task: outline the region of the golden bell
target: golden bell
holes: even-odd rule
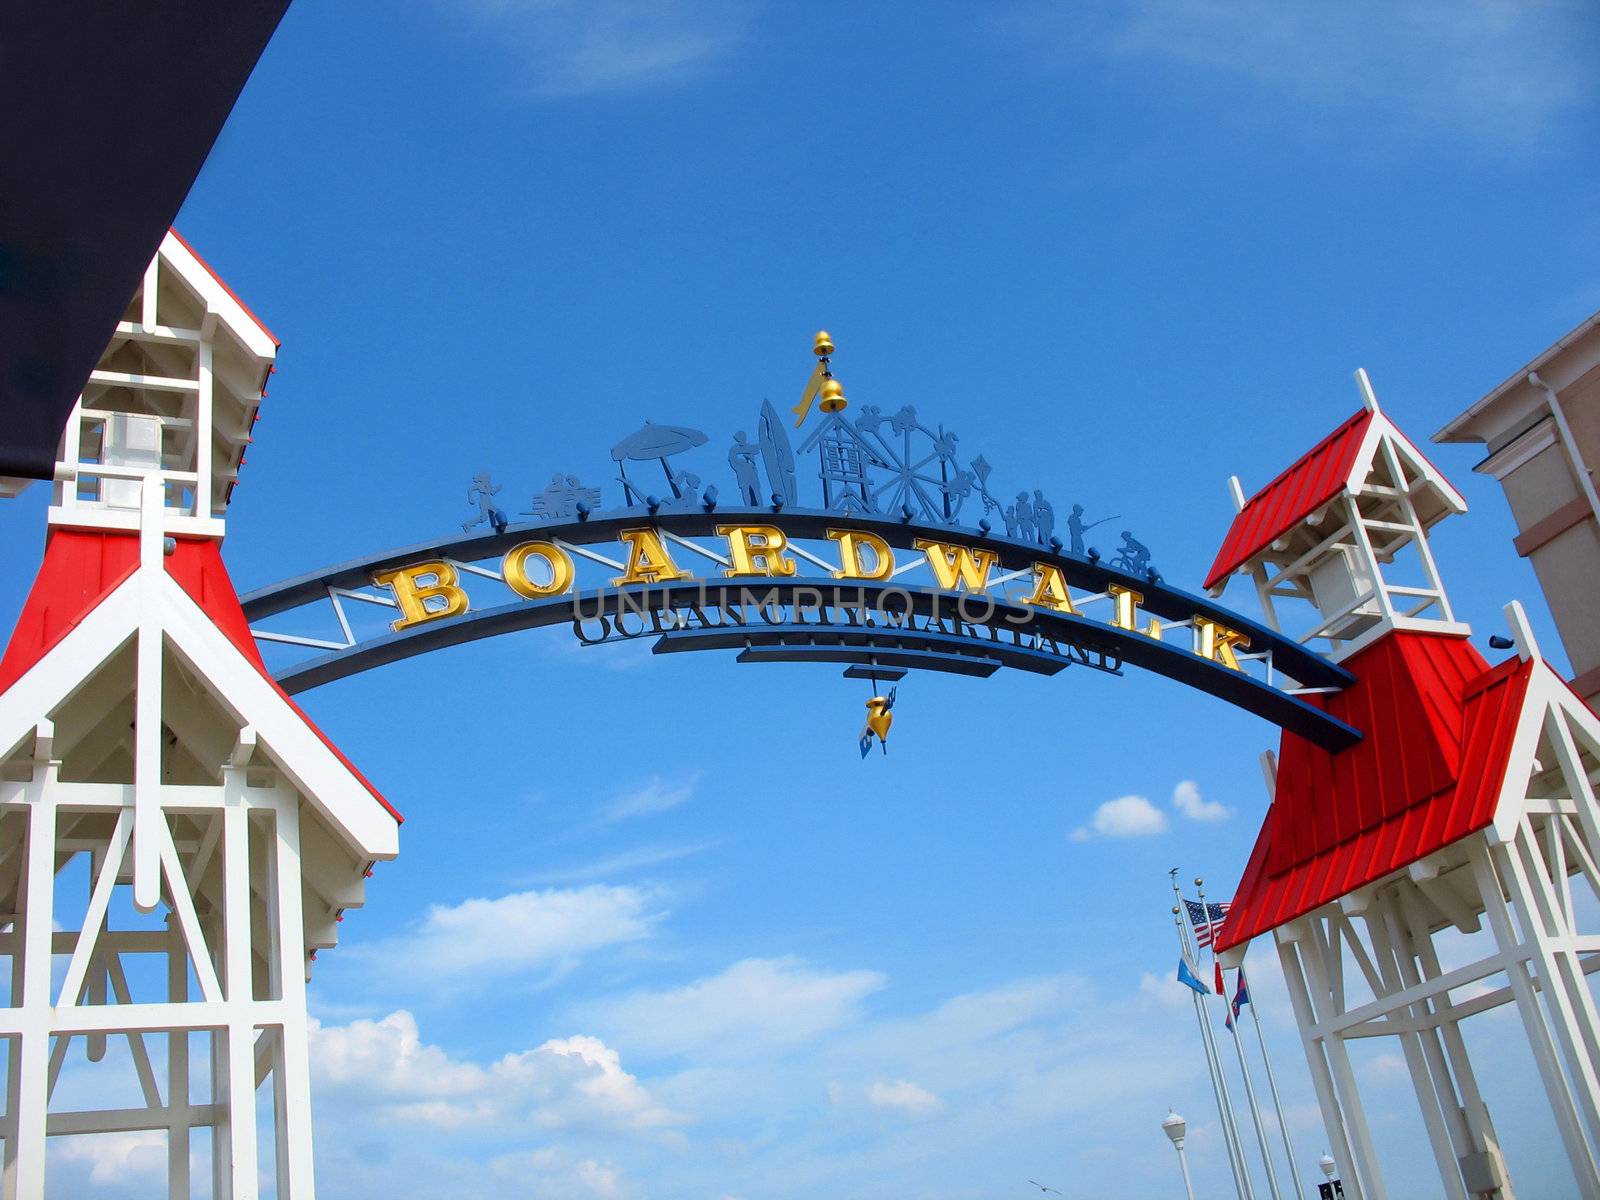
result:
[[[846,408],[848,403],[841,384],[835,379],[829,378],[821,385],[819,406],[824,413],[836,413]]]
[[[819,358],[827,358],[834,352],[835,347],[830,335],[825,329],[817,332],[814,338],[813,352]]]

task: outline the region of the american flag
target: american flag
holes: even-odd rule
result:
[[[1220,927],[1231,906],[1230,902],[1202,904],[1191,900],[1185,900],[1191,925],[1194,929],[1198,946],[1202,948],[1210,946],[1215,933]]]

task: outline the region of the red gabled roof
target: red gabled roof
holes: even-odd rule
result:
[[[138,567],[138,537],[61,529],[49,532],[45,556],[0,663],[0,693],[4,693],[53,648]]]
[[[1254,556],[1339,494],[1348,484],[1374,413],[1364,407],[1248,500],[1231,525],[1205,581],[1206,590],[1216,586]]]
[[[1362,743],[1334,755],[1286,731],[1282,741],[1276,792],[1218,942],[1219,950],[1238,945],[1423,858],[1491,823],[1534,663],[1513,658],[1491,669],[1465,637],[1396,631],[1346,661],[1358,681],[1344,692],[1307,699],[1367,733]]]
[[[44,559],[0,664],[0,694],[8,690],[139,567],[139,537],[137,533],[56,529],[49,533]],[[323,743],[398,823],[404,818],[274,680],[259,653],[214,539],[176,538],[173,552],[163,557],[168,572],[257,671],[265,678]]]

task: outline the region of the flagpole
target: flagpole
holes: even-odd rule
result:
[[[1294,1187],[1299,1188],[1301,1179],[1272,1066],[1255,997],[1251,992],[1249,999],[1249,1005],[1255,1027],[1272,1098],[1279,1124]]]
[[[1249,1110],[1252,1118],[1266,1171],[1269,1190],[1274,1200],[1282,1200],[1271,1153],[1270,1145],[1264,1127],[1238,1029],[1238,1019],[1236,1014],[1232,1020],[1225,1023],[1232,1036],[1238,1058]],[[1197,877],[1195,881],[1202,911],[1209,925],[1211,918],[1206,903],[1202,879]],[[1216,965],[1215,930],[1207,945],[1212,959]],[[1231,1009],[1231,1003],[1224,989],[1220,996],[1225,1009]]]
[[[1227,1096],[1225,1084],[1210,1033],[1200,994],[1191,990],[1197,1021],[1199,1025],[1213,1090],[1223,1131],[1225,1149],[1239,1200],[1253,1200],[1253,1195],[1249,1190],[1248,1177],[1241,1172],[1242,1165],[1235,1143],[1235,1136],[1231,1123],[1231,1101]],[[1179,933],[1181,952],[1186,960],[1189,956],[1180,910],[1174,905],[1174,923]]]
[[[1231,1172],[1234,1177],[1236,1193],[1241,1200],[1254,1200],[1254,1195],[1238,1135],[1232,1106],[1218,1052],[1200,994],[1195,991],[1192,997],[1211,1076]],[[1174,921],[1180,939],[1180,951],[1186,961],[1196,961],[1198,954],[1191,950],[1190,939],[1191,933],[1174,869],[1170,874],[1176,903],[1173,907]]]

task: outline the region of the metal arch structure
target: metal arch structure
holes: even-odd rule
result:
[[[294,693],[429,651],[518,630],[568,624],[584,645],[647,638],[657,653],[734,648],[743,662],[799,661],[849,664],[894,675],[916,667],[984,677],[1006,666],[1048,675],[1075,665],[1118,675],[1128,666],[1143,668],[1224,700],[1333,751],[1354,744],[1362,734],[1309,700],[1309,694],[1341,690],[1353,681],[1349,672],[1294,640],[1198,596],[1170,587],[1153,571],[1141,576],[1031,541],[929,523],[809,509],[719,509],[712,500],[693,511],[626,511],[524,523],[387,551],[253,591],[240,598],[252,632],[282,687]],[[642,536],[665,552],[677,577],[629,581],[629,548]],[[507,583],[507,557],[532,544],[551,578],[518,592]],[[880,539],[895,559],[859,574],[860,554],[841,550],[839,535]],[[941,553],[988,566],[952,586],[941,586],[934,559]],[[1029,603],[1047,575],[1064,584],[1066,603]],[[738,539],[754,540],[759,570],[734,573]],[[399,590],[421,595],[422,619],[408,620]]]

